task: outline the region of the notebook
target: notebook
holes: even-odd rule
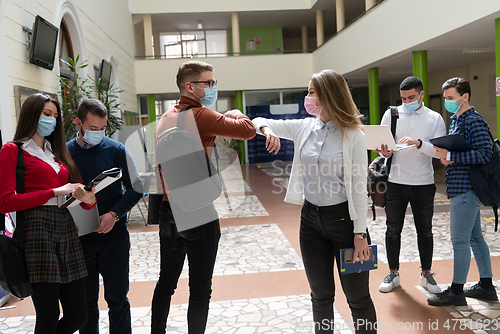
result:
[[[368,259],[363,261],[363,265],[362,263],[357,261],[353,263],[352,260],[353,252],[354,248],[346,248],[340,250],[340,269],[342,274],[358,273],[364,271],[376,269],[378,268],[377,247],[376,243],[373,245],[369,245],[370,251],[371,253]]]
[[[382,144],[387,145],[389,150],[396,151],[412,147],[416,145],[396,144],[393,137],[389,126],[385,125],[363,125],[362,128],[365,134],[367,141],[367,150],[380,150]]]

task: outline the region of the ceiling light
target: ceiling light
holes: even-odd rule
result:
[[[493,47],[484,47],[480,48],[464,48],[463,51],[464,54],[469,54],[486,53],[493,53],[495,52],[495,48]]]
[[[198,20],[197,25],[198,29],[203,29],[202,22],[201,20]]]

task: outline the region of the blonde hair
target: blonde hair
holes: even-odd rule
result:
[[[341,74],[333,70],[326,69],[314,74],[310,78],[313,84],[318,97],[322,104],[322,112],[326,113],[329,119],[333,121],[340,130],[344,137],[346,128],[353,129],[361,128],[363,115],[359,111],[353,100],[347,83]]]

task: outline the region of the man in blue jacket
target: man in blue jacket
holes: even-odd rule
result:
[[[80,334],[90,334],[99,333],[99,310],[98,306],[99,290],[99,273],[103,278],[105,299],[109,309],[109,334],[131,334],[131,322],[130,305],[127,295],[129,288],[129,260],[130,238],[127,226],[127,214],[143,195],[144,187],[130,152],[120,143],[105,136],[107,120],[107,109],[101,101],[93,99],[83,100],[78,109],[76,121],[79,131],[76,137],[67,143],[68,149],[82,176],[84,185],[89,182],[103,171],[115,167],[122,168],[122,178],[96,193],[100,218],[100,225],[94,232],[80,237],[88,273],[86,280],[86,288],[88,321],[86,325],[80,329]]]

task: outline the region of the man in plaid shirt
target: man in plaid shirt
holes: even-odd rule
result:
[[[428,298],[428,304],[436,306],[467,305],[465,297],[489,300],[498,300],[495,288],[492,284],[492,273],[490,255],[488,246],[482,235],[480,213],[481,203],[472,188],[469,177],[469,171],[470,165],[484,164],[490,161],[493,155],[492,144],[488,125],[480,115],[470,105],[471,90],[468,81],[462,78],[452,78],[445,82],[442,87],[444,91],[445,107],[449,112],[453,114],[449,132],[451,134],[463,132],[465,139],[472,149],[467,151],[459,152],[451,152],[443,148],[435,147],[435,153],[447,167],[445,180],[447,187],[447,195],[450,200],[450,230],[454,253],[454,271],[452,285],[441,294]],[[466,281],[471,259],[470,248],[472,248],[479,272],[480,282],[464,291],[463,288]]]

